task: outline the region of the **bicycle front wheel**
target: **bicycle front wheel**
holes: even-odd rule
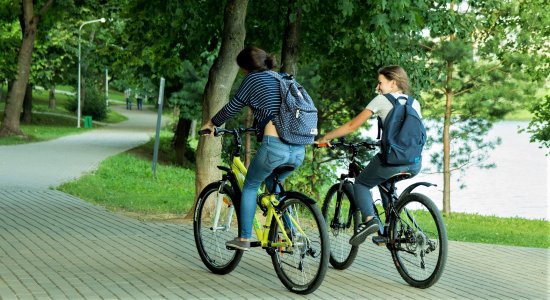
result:
[[[292,247],[277,247],[272,250],[272,262],[277,275],[286,288],[293,292],[300,294],[308,294],[314,291],[319,287],[323,280],[327,271],[330,249],[328,236],[325,223],[321,213],[317,206],[313,203],[308,203],[297,197],[289,197],[285,199],[281,209],[284,228],[280,228],[275,219],[271,224],[269,236],[269,241],[272,243],[284,242],[284,236],[281,232],[286,231],[287,235],[292,240]]]
[[[196,246],[201,259],[208,269],[217,274],[226,274],[232,271],[238,264],[243,254],[242,250],[228,250],[225,245],[225,242],[232,239],[238,235],[238,225],[236,212],[233,203],[236,200],[233,191],[230,187],[225,185],[222,187],[222,182],[214,182],[205,187],[199,196],[194,215],[194,220],[193,224],[195,241]]]
[[[330,264],[336,269],[343,270],[349,267],[353,262],[360,247],[349,244],[349,240],[359,225],[359,214],[355,209],[353,203],[353,195],[352,190],[346,189],[339,190],[340,184],[335,184],[328,191],[322,207],[322,213],[327,225],[330,242]]]
[[[395,266],[403,279],[412,286],[419,288],[428,288],[438,281],[443,272],[446,261],[448,249],[447,235],[444,223],[439,211],[433,202],[426,196],[416,193],[411,193],[398,202],[396,209],[396,215],[391,215],[390,232],[390,248]]]

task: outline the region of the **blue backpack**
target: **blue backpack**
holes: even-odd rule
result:
[[[302,145],[313,144],[315,136],[318,134],[317,125],[318,118],[317,114],[318,112],[314,104],[312,99],[304,88],[290,75],[284,73],[268,72],[280,81],[281,104],[278,115],[272,120],[276,128],[280,139],[285,143]]]
[[[380,133],[382,130],[381,143],[381,149],[380,153],[383,162],[390,165],[404,165],[416,163],[420,161],[422,152],[426,139],[426,131],[421,119],[416,111],[412,106],[413,98],[409,96],[406,99],[403,95],[397,99],[390,94],[383,95],[392,103],[393,107],[387,115],[383,125],[380,117],[378,117],[378,139],[380,139]],[[402,98],[407,100],[405,104],[402,104],[397,100]]]

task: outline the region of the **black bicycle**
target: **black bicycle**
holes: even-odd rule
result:
[[[378,217],[384,225],[373,239],[374,243],[381,246],[385,245],[391,253],[395,265],[402,278],[410,285],[419,288],[427,288],[436,283],[442,275],[446,261],[448,250],[448,246],[446,229],[440,213],[433,201],[423,194],[411,192],[419,186],[436,186],[426,182],[417,182],[407,187],[401,194],[397,195],[396,182],[410,178],[411,173],[399,173],[379,185],[382,199],[374,202],[374,210]],[[372,150],[379,146],[379,142],[346,143],[343,139],[331,143],[331,149],[343,148],[350,154],[347,174],[342,174],[339,178],[339,182],[333,185],[328,191],[322,206],[322,212],[329,230],[331,251],[329,261],[334,268],[342,270],[350,266],[356,257],[359,247],[350,245],[349,240],[360,223],[360,214],[354,205],[353,180],[361,172],[362,167],[356,156],[361,148]],[[327,145],[318,145],[318,149]]]

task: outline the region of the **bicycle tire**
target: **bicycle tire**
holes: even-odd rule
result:
[[[329,239],[324,220],[319,208],[313,203],[309,203],[297,197],[289,197],[285,199],[280,211],[284,214],[290,213],[296,222],[298,222],[303,232],[307,234],[307,239],[297,230],[291,226],[281,229],[275,220],[271,223],[269,238],[269,242],[278,242],[282,240],[283,236],[281,230],[288,230],[294,246],[288,249],[282,247],[272,249],[272,262],[277,275],[285,287],[292,292],[305,295],[315,291],[321,284],[324,279],[327,270],[330,251]]]
[[[409,285],[419,288],[428,288],[437,282],[443,273],[447,258],[448,250],[447,234],[443,220],[439,211],[435,204],[427,196],[417,193],[412,193],[403,197],[397,204],[395,214],[391,214],[390,231],[390,249],[394,263],[400,275]]]
[[[338,183],[330,187],[324,200],[321,211],[326,223],[330,241],[330,254],[329,263],[336,269],[343,270],[349,267],[353,262],[359,250],[359,246],[353,246],[349,244],[349,240],[359,226],[360,221],[360,217],[358,213],[354,208],[352,191],[344,188],[340,191],[340,184]]]
[[[238,228],[236,211],[231,211],[231,207],[236,199],[230,186],[224,186],[219,193],[222,182],[215,182],[206,186],[200,194],[195,208],[193,226],[195,242],[200,258],[209,270],[216,274],[227,274],[234,270],[240,261],[243,254],[243,250],[228,250],[225,245],[225,242],[232,239],[238,235]],[[218,199],[222,199],[223,203],[220,209],[218,224],[228,224],[231,226],[218,226],[217,230],[212,229],[215,215],[215,205]]]

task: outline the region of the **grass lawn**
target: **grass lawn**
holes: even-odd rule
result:
[[[82,128],[76,128],[77,121],[73,113],[66,110],[65,106],[68,101],[76,97],[62,93],[56,93],[56,108],[49,108],[49,95],[48,91],[35,89],[33,92],[33,119],[31,124],[27,124],[21,123],[21,129],[26,136],[16,136],[0,138],[0,145],[8,145],[28,143],[44,141],[72,134],[81,133],[90,129]],[[128,119],[124,116],[119,114],[111,110],[108,110],[107,119],[102,122],[109,123],[119,123]],[[0,102],[0,121],[3,121],[3,113],[5,106],[5,102]],[[116,98],[120,98],[122,93],[113,90],[110,94]],[[64,90],[72,91],[70,87],[59,87]],[[100,125],[94,124],[93,127],[97,127]]]

